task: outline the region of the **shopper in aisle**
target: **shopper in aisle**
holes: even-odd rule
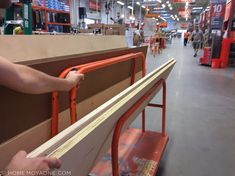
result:
[[[194,53],[194,57],[197,57],[197,54],[200,47],[201,43],[203,40],[203,32],[198,28],[200,27],[196,26],[194,31],[192,32],[191,39],[190,39],[191,41],[193,37],[193,43]]]
[[[190,35],[189,31],[186,31],[184,34],[184,46],[187,46],[188,40]]]

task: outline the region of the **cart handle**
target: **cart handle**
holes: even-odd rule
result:
[[[132,53],[107,59],[105,60],[88,63],[80,65],[79,65],[65,69],[59,76],[61,78],[65,78],[69,72],[73,70],[77,70],[77,72],[83,74],[102,68],[122,62],[128,61],[129,60],[134,59],[134,65],[133,72],[131,80],[131,84],[133,84],[135,80],[136,67],[137,67],[136,61],[139,57],[142,61],[142,76],[143,78],[146,74],[146,70],[145,55],[141,52],[137,52],[139,53]],[[51,131],[51,135],[52,137],[58,134],[58,118],[59,114],[58,107],[58,91],[56,91],[52,93],[52,114]],[[75,86],[70,92],[70,108],[71,124],[75,123],[77,119],[76,105],[76,101],[78,86]]]

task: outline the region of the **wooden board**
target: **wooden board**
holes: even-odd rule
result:
[[[1,106],[0,115],[1,126],[0,131],[0,144],[22,133],[47,120],[51,118],[51,94],[32,95],[19,93],[6,88],[0,85],[0,108]],[[82,83],[78,96],[78,101],[81,102],[100,93],[129,78],[131,73],[132,61],[118,64],[86,74],[86,78]],[[58,76],[61,71],[70,66],[82,64],[101,60],[126,54],[140,52],[146,53],[148,47],[137,47],[139,48],[112,50],[99,52],[95,54],[93,53],[84,54],[73,56],[50,59],[46,59],[42,61],[37,60],[28,62],[23,62],[23,64],[29,64],[29,66],[53,76]],[[62,112],[68,109],[69,105],[69,98],[67,92],[61,92],[59,100],[59,112]],[[127,81],[127,84],[122,84],[122,88],[118,87],[116,91],[118,93],[130,85]],[[141,69],[141,62],[138,62],[138,73]],[[107,96],[103,94],[102,97],[112,98]],[[96,84],[95,80],[99,80],[99,84]],[[12,126],[12,130],[9,130],[8,126]],[[79,106],[84,109],[85,105]],[[121,68],[123,72],[119,72]],[[91,112],[89,111],[85,113]]]
[[[88,53],[99,51],[103,51],[124,48],[128,47],[127,46],[124,36],[91,36],[69,35],[50,35],[45,36],[41,35],[37,36],[36,34],[31,36],[0,36],[0,55],[7,58],[13,62],[31,61],[36,60],[52,58],[58,58],[62,56],[77,55],[77,54]]]
[[[172,59],[168,62],[131,86],[104,104],[70,127],[63,131],[58,135],[53,138],[28,155],[28,157],[33,157],[41,155],[55,156],[62,159],[63,164],[61,170],[67,170],[72,172],[72,175],[84,176],[88,174],[91,169],[94,165],[107,150],[110,146],[110,137],[117,121],[121,116],[125,112],[141,97],[155,84],[162,78],[166,79],[168,76],[176,61]],[[154,96],[160,89],[160,88],[153,93],[133,115],[130,122],[139,114],[145,106]]]
[[[30,152],[44,143],[50,139],[51,131],[51,120],[49,119],[29,129],[9,140],[0,145],[0,170],[4,168],[9,162],[12,157],[20,150],[24,150]],[[78,118],[81,118],[98,107],[105,102],[106,102],[112,97],[120,93],[120,90],[124,90],[130,82],[129,78],[114,85],[109,88],[94,95],[78,103],[77,106]],[[67,109],[59,114],[59,132],[70,126],[70,113],[69,109]],[[136,78],[141,78],[142,73],[140,72],[136,74]],[[33,137],[37,135],[37,138]],[[30,143],[27,141],[31,141]]]

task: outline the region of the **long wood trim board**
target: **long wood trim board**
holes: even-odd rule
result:
[[[155,84],[161,79],[166,79],[171,71],[176,61],[172,59],[137,82],[89,114],[85,117],[50,140],[29,154],[28,157],[37,157],[35,156],[45,155],[57,157],[61,159],[63,163],[61,170],[68,170],[72,172],[72,175],[84,176],[87,175],[96,162],[104,153],[110,144],[110,136],[117,121],[121,116],[125,112],[141,97]],[[139,113],[143,107],[137,110]]]

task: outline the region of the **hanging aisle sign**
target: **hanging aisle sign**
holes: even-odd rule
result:
[[[173,3],[184,3],[188,2],[191,3],[195,3],[197,1],[195,0],[173,0]]]
[[[211,13],[210,11],[211,15],[211,29],[220,29],[218,30],[222,29],[223,22],[224,20],[226,5],[227,0],[211,0]]]

